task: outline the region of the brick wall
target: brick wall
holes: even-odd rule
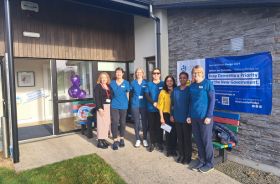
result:
[[[194,10],[186,9],[172,9],[168,10],[169,51],[170,63],[170,73],[176,76],[176,62],[180,60],[232,55],[241,55],[250,54],[258,52],[269,51],[272,53],[273,61],[273,105],[272,115],[268,116],[252,114],[241,114],[242,121],[239,134],[240,143],[237,149],[232,153],[238,156],[280,168],[280,8],[275,7],[271,8],[254,8],[214,9],[198,9]],[[244,36],[244,49],[240,51],[231,51],[230,46],[230,39]]]

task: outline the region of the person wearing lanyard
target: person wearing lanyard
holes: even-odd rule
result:
[[[102,149],[108,148],[109,144],[108,143],[105,139],[109,138],[108,137],[108,134],[110,130],[111,122],[110,110],[111,96],[111,90],[109,85],[110,83],[110,78],[107,72],[101,72],[98,77],[97,82],[97,84],[94,89],[94,96],[96,105],[97,113],[97,136],[98,142],[97,147],[100,148],[104,148]]]
[[[129,86],[129,82],[123,79],[124,71],[121,67],[117,67],[119,68],[116,68],[115,73],[116,80],[112,80],[110,84],[112,91],[111,113],[111,115],[112,129],[111,129],[114,141],[113,145],[112,146],[113,150],[117,150],[119,146],[120,147],[124,147],[125,145],[124,141],[124,137],[126,122],[126,118],[128,106],[129,96],[130,87]],[[120,134],[120,139],[118,142],[118,125],[120,125],[120,130],[119,128]]]
[[[144,97],[144,91],[147,86],[147,81],[143,79],[144,75],[144,70],[141,68],[137,68],[134,75],[135,75],[135,80],[132,81],[130,87],[130,91],[132,96],[131,101],[131,111],[134,122],[135,135],[136,139],[135,147],[139,147],[141,143],[139,133],[141,128],[140,123],[141,123],[142,123],[143,135],[143,146],[146,147],[148,146],[147,137],[147,130],[148,126],[147,122],[147,118],[146,101]],[[141,116],[141,122],[140,121],[140,114]]]
[[[160,94],[159,94],[157,107],[159,111],[160,116],[160,120],[161,124],[166,124],[170,126],[171,126],[171,130],[168,134],[168,132],[166,132],[167,147],[167,151],[166,155],[167,157],[171,155],[172,156],[177,156],[176,150],[177,140],[176,131],[174,122],[170,122],[170,114],[171,102],[170,95],[176,86],[175,80],[173,76],[170,75],[165,78],[164,83],[163,90],[161,90]]]
[[[192,152],[192,129],[191,125],[186,123],[186,119],[188,114],[189,102],[187,97],[189,92],[187,84],[188,80],[188,73],[182,71],[179,75],[180,86],[176,87],[173,91],[171,95],[171,114],[170,121],[175,123],[176,130],[178,142],[179,157],[177,158],[177,162],[182,164],[191,162]]]
[[[206,173],[213,170],[213,161],[214,157],[212,139],[212,134],[213,122],[212,120],[215,103],[215,92],[214,87],[211,81],[204,78],[204,71],[202,67],[197,64],[192,70],[192,77],[194,78],[194,82],[190,85],[189,90],[189,97],[190,103],[188,116],[187,121],[188,124],[192,124],[192,130],[196,144],[198,148],[198,154],[199,162],[196,166],[191,169],[199,172]]]
[[[163,81],[160,80],[160,71],[158,68],[154,68],[152,72],[153,81],[148,82],[145,91],[145,97],[147,101],[148,118],[148,122],[150,137],[150,141],[151,143],[149,147],[149,151],[151,152],[154,150],[155,144],[159,150],[163,152],[163,145],[162,147],[163,139],[163,130],[159,127],[161,126],[159,113],[157,107],[158,96],[163,87]]]

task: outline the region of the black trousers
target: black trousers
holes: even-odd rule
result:
[[[163,131],[160,127],[161,125],[160,121],[160,117],[159,112],[148,112],[148,123],[150,136],[150,140],[151,144],[156,144],[154,143],[161,144],[163,143]]]
[[[110,112],[111,114],[111,129],[113,138],[116,139],[118,136],[118,129],[120,133],[120,137],[124,137],[126,125],[126,120],[127,110],[113,109],[112,107]],[[118,127],[118,126],[120,126],[119,130]]]
[[[178,148],[180,156],[182,156],[186,158],[188,160],[190,160],[192,156],[192,125],[185,123],[181,123],[175,122],[176,129],[177,133],[178,143]]]
[[[170,133],[166,132],[166,137],[167,147],[167,151],[170,152],[175,152],[176,150],[177,140],[177,136],[176,132],[175,123],[170,122],[170,114],[168,113],[163,113],[164,119],[166,124],[167,124],[173,128],[171,129]]]

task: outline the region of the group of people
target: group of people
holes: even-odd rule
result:
[[[166,156],[177,156],[177,148],[179,153],[177,160],[178,163],[190,163],[192,156],[192,136],[193,134],[198,150],[199,163],[193,169],[204,173],[213,169],[213,161],[214,155],[212,141],[213,113],[215,102],[215,92],[212,82],[204,78],[204,71],[202,67],[198,65],[192,69],[192,81],[189,83],[189,74],[183,71],[179,75],[180,86],[176,86],[175,78],[170,74],[162,82],[160,69],[156,68],[152,71],[152,81],[148,81],[144,79],[144,70],[140,68],[136,69],[134,76],[135,79],[130,83],[123,78],[124,74],[124,70],[119,67],[115,70],[115,79],[111,81],[108,74],[105,72],[100,73],[94,92],[97,114],[97,136],[98,142],[97,146],[100,148],[108,148],[109,144],[106,140],[110,131],[111,131],[113,139],[112,149],[117,150],[121,147],[125,147],[124,135],[125,131],[127,110],[130,102],[132,118],[134,122],[135,136],[135,147],[141,147],[141,142],[140,131],[143,130],[142,144],[151,152],[155,149],[162,151],[164,150],[163,141],[163,130],[160,125],[168,125],[172,128],[170,132],[165,132],[166,138]],[[150,140],[147,140],[148,132]]]

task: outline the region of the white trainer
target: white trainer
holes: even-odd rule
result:
[[[135,147],[140,147],[141,141],[139,140],[137,140],[135,144]]]
[[[143,145],[144,147],[148,147],[148,143],[147,140],[143,140]]]

